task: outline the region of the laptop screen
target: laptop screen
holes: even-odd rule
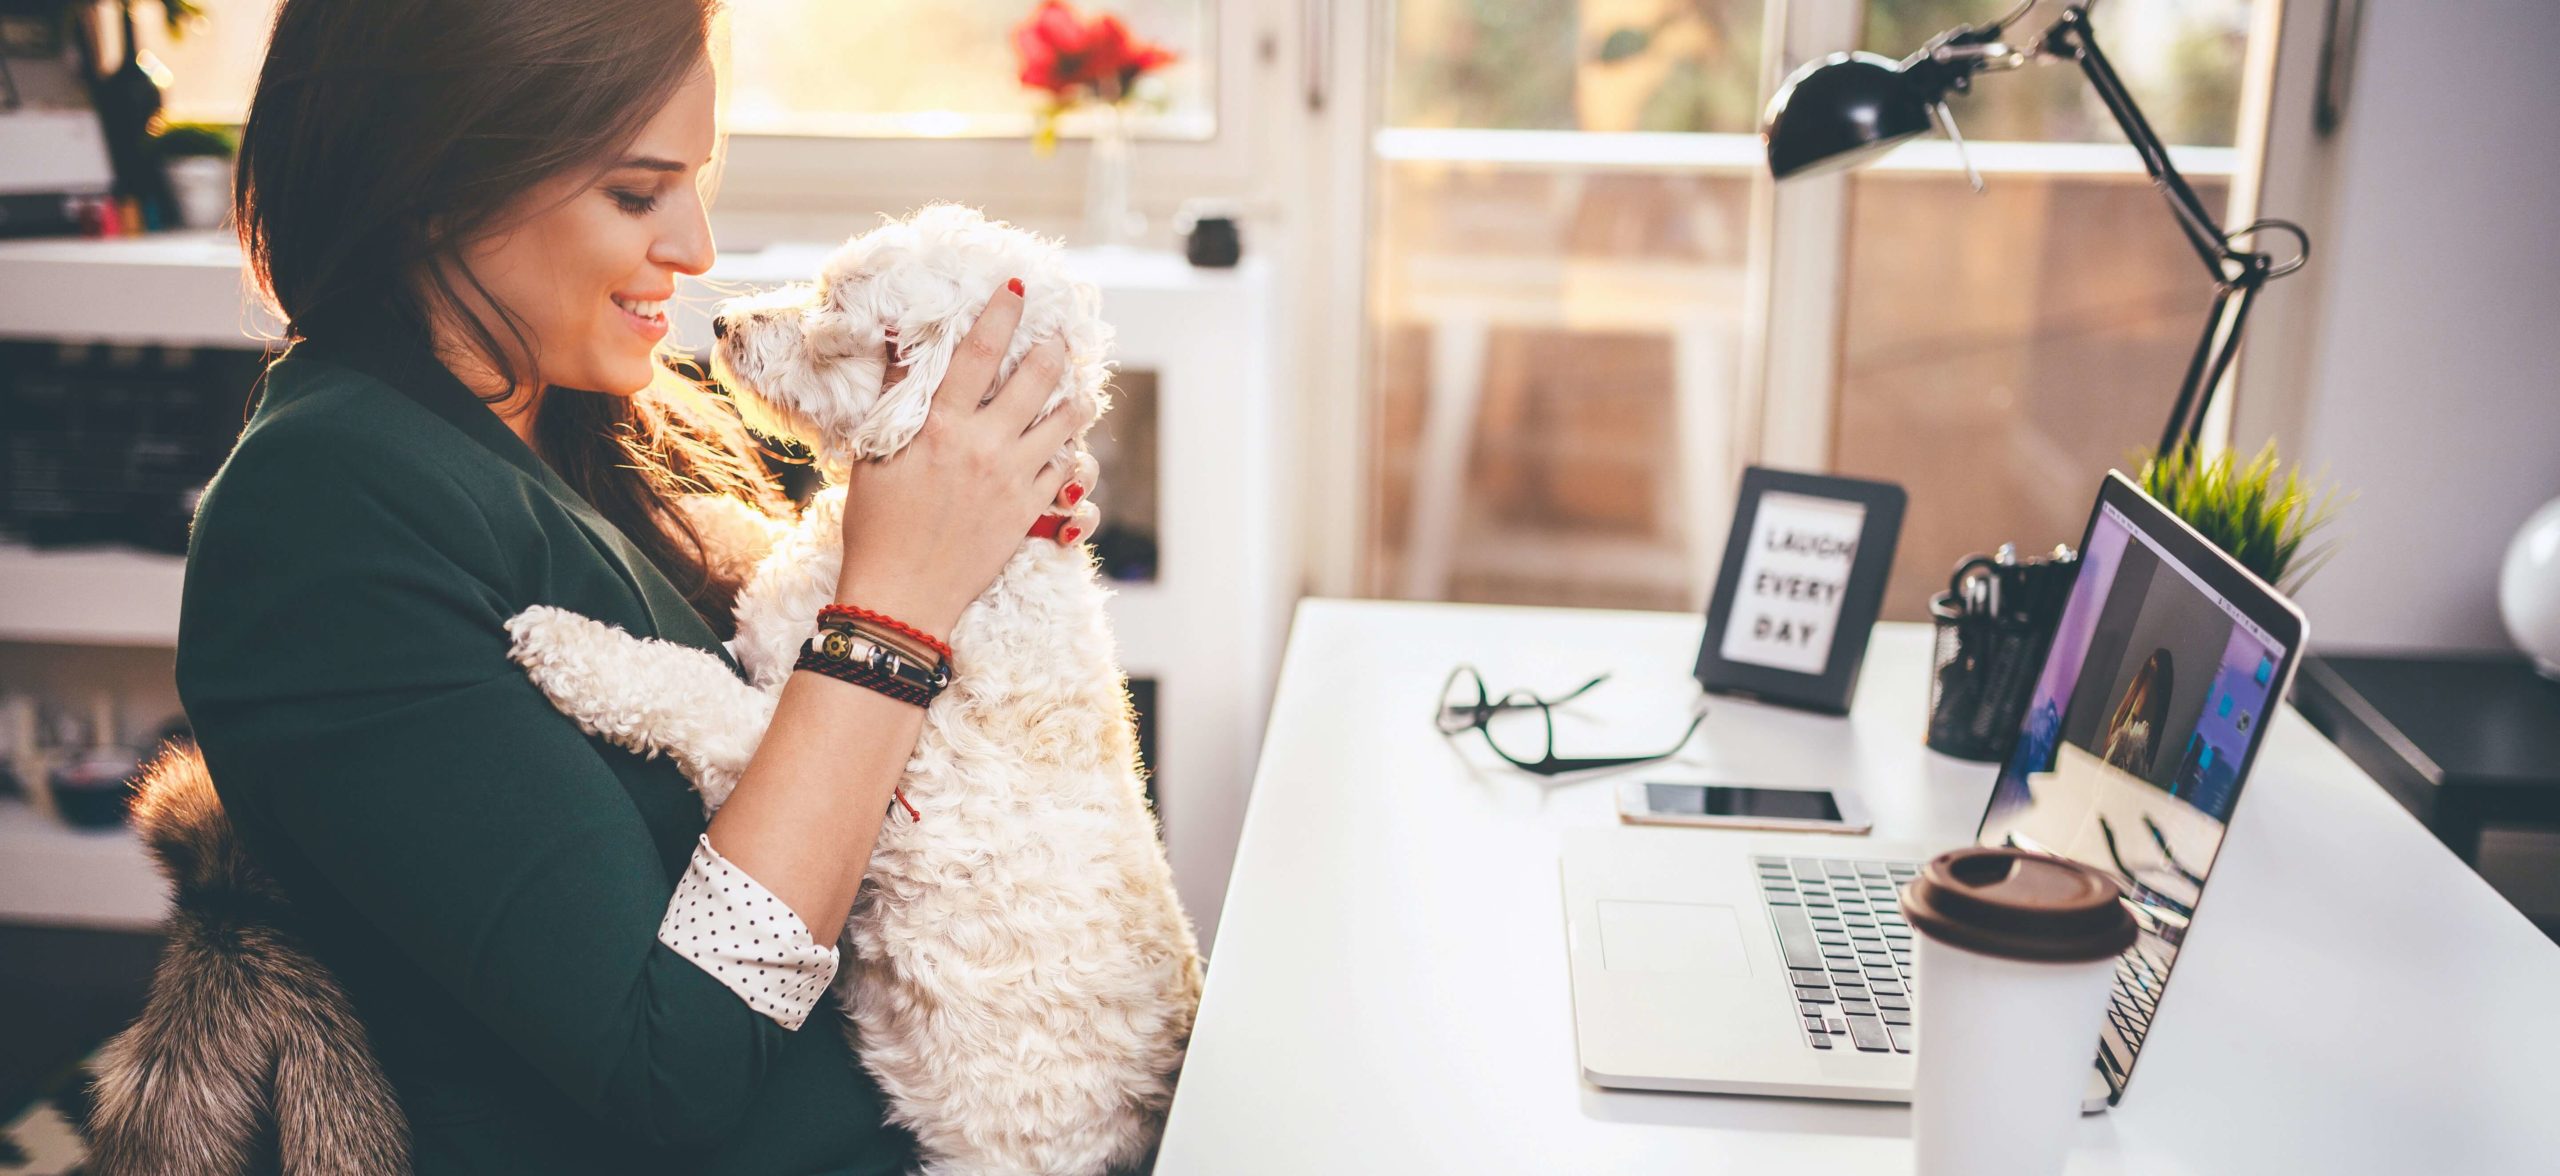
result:
[[[2116,993],[2103,1030],[2099,1062],[2113,1093],[2121,1095],[2221,839],[2243,777],[2289,664],[2284,645],[2110,501],[2102,500],[2092,519],[2074,586],[2030,701],[2019,741],[1998,778],[1977,842],[2015,845],[2078,860],[2113,876],[2123,885],[2144,932],[2120,961]]]

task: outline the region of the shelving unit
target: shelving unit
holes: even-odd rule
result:
[[[48,551],[0,543],[0,641],[87,645],[174,646],[184,564],[182,556],[110,547]]]
[[[167,908],[164,884],[140,842],[129,830],[78,830],[39,814],[23,800],[0,800],[0,921],[123,929],[145,929],[156,926]]]
[[[1277,302],[1270,265],[1258,257],[1231,271],[1197,270],[1169,252],[1073,251],[1069,268],[1101,289],[1105,311],[1117,330],[1119,368],[1156,377],[1158,568],[1153,582],[1118,584],[1111,608],[1124,670],[1157,683],[1153,723],[1159,810],[1177,883],[1207,945],[1214,933],[1297,583],[1294,528],[1284,484],[1295,417],[1281,410],[1274,373]],[[177,233],[136,240],[0,242],[0,338],[258,349],[276,336],[276,325],[245,299],[238,252],[225,235]],[[0,642],[172,647],[184,565],[177,557],[117,549],[42,551],[0,544]],[[66,896],[73,891],[128,895],[137,884],[159,891],[133,838],[52,830],[21,806],[0,810],[0,920],[94,921],[106,915]],[[711,309],[722,296],[812,277],[832,245],[784,244],[725,256],[708,276],[680,283],[671,336],[681,347],[707,347]],[[43,848],[55,832],[80,839],[86,854]],[[23,888],[20,860],[60,881]],[[1110,517],[1112,472],[1106,468],[1098,498]]]

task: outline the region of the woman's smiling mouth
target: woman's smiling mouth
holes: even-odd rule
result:
[[[630,328],[653,343],[664,337],[670,327],[665,313],[667,299],[637,299],[613,294],[610,299]]]

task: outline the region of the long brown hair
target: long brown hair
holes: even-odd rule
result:
[[[717,0],[288,0],[281,6],[239,145],[235,215],[251,272],[295,339],[317,340],[393,330],[425,340],[433,322],[461,324],[464,344],[511,388],[521,382],[515,357],[531,354],[523,324],[458,261],[463,246],[496,229],[510,203],[542,182],[579,167],[603,171],[706,57]],[[628,397],[556,387],[545,391],[534,428],[540,451],[562,478],[656,563],[721,637],[732,636],[738,580],[707,553],[704,538],[675,503],[683,493],[724,494],[776,515],[785,503],[755,455],[754,442],[726,403],[664,370],[651,387]],[[469,311],[473,301],[496,309],[493,322]]]

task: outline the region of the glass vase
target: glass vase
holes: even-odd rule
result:
[[[1085,237],[1088,244],[1100,248],[1125,248],[1132,244],[1138,232],[1137,219],[1130,206],[1130,143],[1126,113],[1120,102],[1095,103],[1095,117],[1089,146],[1085,201]]]

